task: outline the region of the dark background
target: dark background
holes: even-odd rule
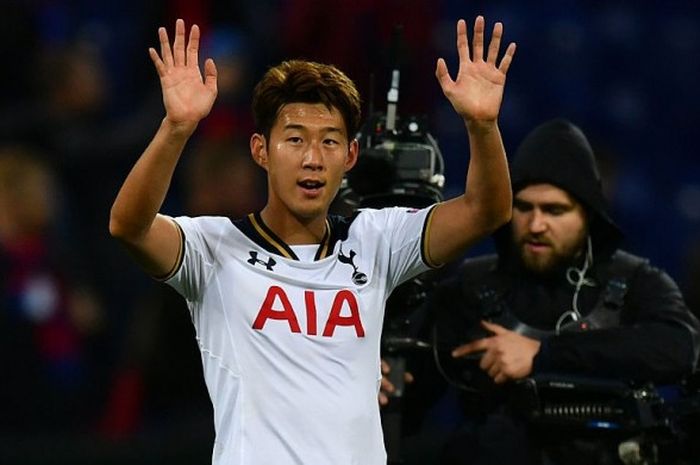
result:
[[[627,234],[625,249],[648,257],[678,281],[694,311],[698,312],[700,269],[700,167],[695,138],[700,117],[700,9],[696,2],[494,1],[347,0],[165,1],[5,0],[0,11],[0,159],[9,153],[34,161],[48,181],[36,185],[38,205],[18,174],[0,172],[0,182],[17,195],[0,204],[0,230],[14,231],[26,212],[51,206],[40,227],[29,228],[25,234],[0,232],[2,292],[0,327],[3,342],[0,417],[0,463],[209,463],[212,437],[211,408],[203,386],[196,347],[184,304],[170,289],[145,277],[108,235],[109,208],[119,186],[164,116],[158,80],[146,50],[157,45],[157,26],[165,25],[172,32],[175,17],[200,24],[203,32],[203,57],[214,56],[220,71],[220,94],[214,109],[187,148],[164,209],[169,214],[213,213],[240,216],[261,206],[265,192],[261,173],[250,164],[246,142],[253,127],[248,110],[253,85],[266,69],[285,58],[304,58],[337,64],[359,85],[365,109],[383,110],[391,69],[391,39],[395,24],[404,26],[399,114],[426,114],[446,160],[446,197],[460,194],[469,157],[464,126],[442,94],[434,77],[435,59],[444,56],[453,75],[456,69],[455,21],[465,17],[469,30],[477,13],[486,16],[488,31],[495,20],[505,23],[505,40],[518,42],[517,54],[509,72],[500,125],[509,155],[528,131],[548,118],[565,117],[579,125],[591,140],[600,163],[613,216]],[[489,240],[469,251],[473,255],[492,249]]]

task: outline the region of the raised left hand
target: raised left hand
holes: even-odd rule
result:
[[[457,113],[466,121],[495,121],[498,116],[502,100],[507,72],[513,58],[516,47],[515,43],[510,43],[498,66],[497,61],[504,26],[499,22],[494,24],[491,40],[488,47],[486,60],[484,60],[484,36],[485,22],[483,16],[479,16],[475,19],[472,49],[470,54],[465,20],[459,20],[457,24],[457,48],[459,56],[459,68],[455,81],[450,77],[445,60],[441,58],[437,60],[436,76],[445,95],[451,103]]]
[[[493,334],[492,336],[476,340],[461,346],[453,350],[452,355],[456,358],[463,357],[474,353],[483,352],[479,365],[495,382],[499,384],[509,380],[521,379],[531,374],[534,358],[540,347],[540,341],[532,339],[493,323],[482,321],[482,326]]]

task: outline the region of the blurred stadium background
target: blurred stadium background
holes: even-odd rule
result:
[[[337,64],[355,80],[364,96],[365,109],[383,110],[389,81],[391,37],[395,24],[403,25],[405,49],[402,59],[399,115],[425,114],[446,158],[447,197],[460,191],[469,156],[463,125],[442,95],[433,74],[436,57],[442,56],[456,70],[454,21],[463,16],[470,26],[477,13],[505,24],[505,42],[517,41],[518,49],[509,76],[499,125],[511,155],[524,135],[541,121],[558,116],[569,118],[587,133],[599,158],[613,215],[627,235],[626,248],[667,270],[682,286],[695,313],[700,313],[700,162],[696,145],[700,118],[700,7],[695,1],[591,1],[323,0],[187,1],[4,0],[0,18],[0,278],[0,463],[35,464],[210,463],[212,433],[211,410],[202,381],[197,350],[184,304],[171,290],[145,277],[107,235],[109,208],[117,189],[163,117],[158,80],[146,50],[157,45],[157,26],[172,28],[176,17],[200,24],[204,34],[201,57],[214,56],[220,71],[220,98],[185,153],[165,208],[168,213],[242,215],[262,205],[265,181],[247,156],[247,139],[253,127],[249,112],[251,88],[267,67],[287,58],[299,57]],[[469,252],[475,254],[491,249],[487,240]]]

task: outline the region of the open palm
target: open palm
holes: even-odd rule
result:
[[[475,21],[473,42],[471,55],[467,38],[466,23],[460,19],[457,24],[457,46],[459,57],[459,68],[457,77],[454,81],[450,76],[444,59],[440,58],[437,63],[436,76],[445,95],[458,113],[466,120],[495,120],[498,115],[502,100],[507,71],[514,55],[516,46],[512,42],[508,47],[499,65],[496,64],[503,32],[503,25],[497,22],[494,26],[491,41],[489,45],[486,60],[484,60],[484,19],[480,15]]]
[[[168,119],[176,125],[195,125],[210,112],[217,94],[216,69],[213,59],[206,59],[203,78],[198,65],[198,55],[200,36],[200,32],[197,24],[192,26],[187,44],[185,44],[185,23],[180,18],[176,22],[175,38],[171,49],[167,33],[164,27],[158,30],[161,52],[160,57],[153,47],[148,51],[160,77],[164,103]]]

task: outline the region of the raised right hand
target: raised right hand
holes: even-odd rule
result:
[[[199,121],[208,115],[216,98],[217,92],[217,71],[213,60],[209,57],[204,64],[204,79],[198,65],[198,56],[200,36],[199,26],[195,25],[191,27],[188,43],[185,45],[185,22],[181,19],[177,19],[175,30],[175,38],[171,49],[167,32],[164,27],[159,28],[158,32],[160,43],[160,57],[154,48],[149,48],[149,54],[155,66],[160,78],[167,120],[175,127],[192,132],[196,127]]]
[[[499,113],[502,101],[505,84],[506,75],[516,50],[516,43],[509,44],[502,59],[497,64],[503,29],[503,25],[498,22],[494,24],[491,40],[487,50],[487,56],[484,60],[484,38],[485,20],[481,15],[475,19],[472,49],[470,53],[465,20],[459,20],[457,24],[457,49],[459,57],[459,66],[455,81],[450,77],[445,60],[441,58],[437,62],[436,75],[443,92],[453,106],[456,112],[467,121],[495,121]]]

